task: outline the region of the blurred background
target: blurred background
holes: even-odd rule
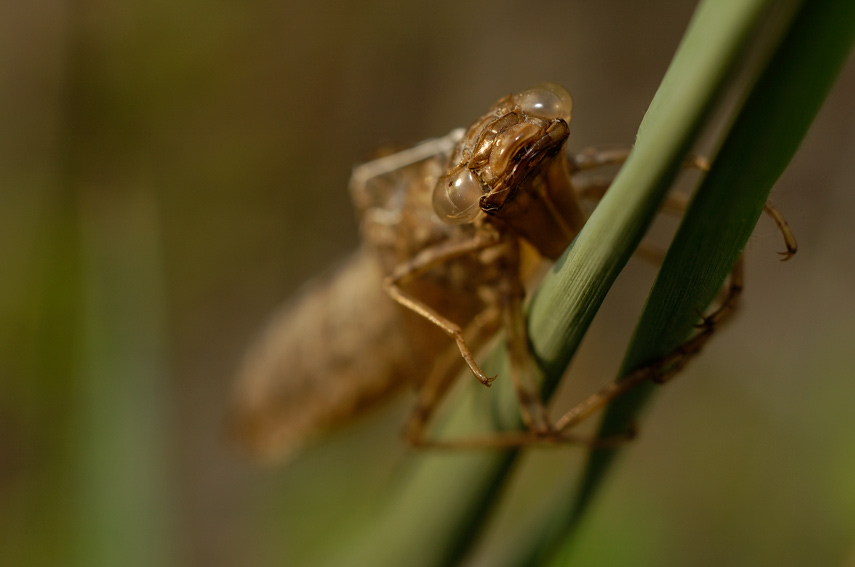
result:
[[[254,465],[225,441],[224,424],[233,374],[247,343],[269,314],[304,281],[357,246],[357,226],[346,191],[350,169],[382,145],[406,145],[468,123],[499,97],[545,80],[563,84],[575,95],[570,147],[629,145],[694,9],[694,1],[581,1],[290,2],[37,0],[0,6],[0,565],[314,565],[363,523],[406,450],[397,434],[409,400],[400,401],[278,467]],[[855,68],[851,59],[802,147],[772,195],[799,239],[799,255],[784,265],[776,260],[782,245],[773,224],[763,219],[750,243],[743,311],[686,372],[659,396],[585,526],[577,553],[579,564],[620,565],[855,565],[855,299],[855,159]],[[613,377],[655,271],[633,261],[612,292],[574,365],[570,399]],[[552,484],[578,470],[579,452],[569,449],[528,454],[471,564],[488,565],[492,539],[506,534],[548,497]]]

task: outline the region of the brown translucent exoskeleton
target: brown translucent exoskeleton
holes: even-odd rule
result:
[[[238,439],[254,453],[265,458],[287,454],[318,434],[347,422],[406,387],[418,388],[418,400],[404,431],[412,444],[475,447],[512,447],[538,441],[557,442],[574,440],[566,431],[605,403],[643,380],[668,378],[699,350],[717,324],[731,311],[741,288],[741,269],[738,265],[718,310],[705,318],[701,331],[676,352],[621,382],[604,387],[553,423],[548,417],[531,372],[522,307],[526,284],[536,277],[543,262],[556,259],[574,239],[587,218],[578,196],[600,197],[609,183],[596,179],[574,188],[573,177],[580,172],[624,161],[628,151],[586,152],[569,157],[564,153],[573,103],[568,91],[549,83],[501,99],[470,127],[354,168],[350,192],[361,221],[362,248],[333,272],[309,284],[301,294],[275,314],[261,337],[248,352],[237,382],[233,423]],[[498,330],[505,330],[513,381],[526,431],[483,439],[428,441],[423,433],[433,411],[465,363],[477,379],[487,386],[497,377],[484,375],[474,355]],[[789,257],[796,249],[795,241],[777,211],[766,208],[784,234]],[[665,208],[682,209],[679,199],[671,198]],[[688,165],[706,170],[705,160],[693,159]]]

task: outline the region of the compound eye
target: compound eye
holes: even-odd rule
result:
[[[444,176],[439,179],[433,193],[433,204],[434,210],[441,220],[453,224],[460,224],[470,222],[475,219],[480,211],[479,201],[483,194],[480,181],[466,166],[448,176]]]
[[[572,110],[572,98],[569,92],[561,86],[550,83],[544,83],[526,90],[514,97],[516,103],[524,113],[540,118],[551,120],[560,118],[569,124]]]

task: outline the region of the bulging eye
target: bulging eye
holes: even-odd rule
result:
[[[560,118],[569,124],[572,110],[572,98],[569,92],[561,86],[550,83],[545,83],[534,86],[513,97],[516,103],[524,113],[541,118],[551,120]]]
[[[460,224],[470,222],[475,219],[480,211],[479,202],[483,194],[480,181],[466,166],[448,176],[444,176],[439,179],[433,193],[433,206],[436,213],[445,223]]]

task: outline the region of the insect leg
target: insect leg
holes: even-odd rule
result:
[[[460,353],[473,373],[481,383],[488,386],[496,377],[487,377],[475,362],[463,336],[460,326],[454,323],[423,302],[407,293],[401,287],[401,282],[409,278],[414,277],[432,267],[465,255],[498,245],[502,242],[496,238],[475,238],[466,241],[445,243],[423,250],[411,260],[400,265],[383,281],[384,289],[395,301],[420,315],[436,325],[455,340]]]
[[[783,216],[768,200],[764,205],[763,211],[776,225],[784,240],[786,251],[778,253],[782,256],[781,260],[786,261],[793,257],[797,250],[797,243],[795,237]],[[668,196],[662,210],[674,214],[682,214],[688,206],[688,200],[687,196],[673,193]],[[707,159],[699,156],[690,156],[685,162],[685,167],[693,168],[705,171],[709,171],[710,165]]]
[[[597,438],[586,436],[579,436],[566,433],[554,433],[546,435],[538,434],[532,431],[520,431],[508,433],[498,433],[494,435],[455,439],[421,439],[416,446],[423,448],[459,450],[463,449],[472,450],[498,450],[537,446],[557,446],[569,444],[583,446],[594,449],[613,447],[628,442],[634,438],[634,431],[626,434]]]
[[[694,336],[663,357],[650,364],[640,368],[621,379],[605,386],[574,407],[560,418],[554,425],[556,431],[561,432],[583,421],[596,411],[640,384],[649,381],[660,383],[667,382],[683,370],[690,360],[696,356],[712,335],[734,312],[743,287],[743,258],[739,257],[729,277],[729,282],[718,308],[708,315],[704,316],[698,327],[700,331]]]
[[[586,171],[609,165],[621,165],[628,159],[631,149],[627,148],[599,149],[597,148],[587,148],[581,152],[568,156],[568,164],[572,172]],[[684,161],[684,167],[697,169],[705,171],[709,171],[710,163],[706,158],[692,154],[687,157]]]
[[[520,405],[521,415],[527,428],[534,433],[542,435],[547,434],[553,429],[532,371],[532,359],[522,305],[524,294],[524,289],[519,277],[519,251],[518,244],[514,242],[507,257],[509,265],[506,271],[509,275],[503,279],[500,290],[501,294],[502,313],[507,336],[506,340],[512,380]]]
[[[775,224],[783,238],[786,250],[778,253],[783,261],[789,260],[797,251],[797,242],[787,222],[781,213],[768,200],[764,206],[763,211]],[[588,200],[599,201],[603,196],[611,184],[611,180],[599,178],[588,180],[583,184],[577,184],[579,197]],[[687,195],[679,193],[669,193],[662,206],[662,212],[677,215],[683,214],[688,206],[689,200]],[[654,263],[660,263],[664,256],[663,252],[655,250],[649,245],[642,243],[639,247],[639,254]],[[702,169],[693,161],[686,164]],[[703,160],[703,158],[695,158],[695,160]]]
[[[354,168],[351,178],[351,190],[357,200],[361,202],[367,183],[373,178],[391,173],[439,154],[450,152],[463,136],[463,129],[456,129],[444,137],[427,140],[410,148],[358,165]]]
[[[698,324],[698,328],[712,331],[718,326],[735,311],[740,296],[743,290],[744,264],[744,256],[741,255],[738,259],[729,275],[727,287],[723,289],[722,297],[719,300],[719,305],[712,313],[702,316],[702,321]]]
[[[603,149],[591,148],[586,148],[585,150],[568,156],[568,166],[571,172],[575,172],[586,171],[609,165],[619,165],[624,163],[627,159],[631,150],[630,148]]]
[[[457,348],[450,348],[438,357],[429,375],[419,390],[417,400],[404,427],[404,435],[408,443],[414,446],[421,446],[425,443],[424,434],[435,411],[459,373],[461,366],[461,358]],[[476,352],[501,328],[501,312],[496,306],[489,306],[472,320],[463,332],[469,337],[469,344]]]
[[[797,252],[797,242],[787,222],[778,210],[768,201],[764,204],[764,211],[775,223],[780,232],[781,232],[785,242],[786,248],[786,252],[779,252],[782,261],[788,260]]]
[[[764,205],[763,211],[775,224],[783,238],[786,249],[786,251],[777,253],[782,256],[782,261],[788,260],[794,256],[797,251],[797,243],[795,237],[783,216],[768,200]],[[667,196],[661,211],[671,214],[679,215],[686,211],[689,203],[688,195],[677,193],[672,193]]]

